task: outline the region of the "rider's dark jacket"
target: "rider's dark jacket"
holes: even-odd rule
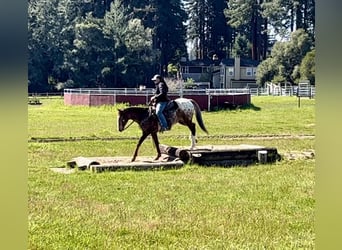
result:
[[[155,96],[156,103],[162,102],[166,102],[169,101],[167,94],[168,92],[168,87],[166,83],[164,82],[160,82],[156,85]]]

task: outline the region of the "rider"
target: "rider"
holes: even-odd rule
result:
[[[165,131],[170,129],[167,124],[167,122],[163,113],[163,111],[167,105],[167,104],[169,100],[167,95],[168,93],[168,87],[165,81],[161,75],[155,74],[151,80],[154,81],[156,89],[155,90],[155,95],[151,97],[151,102],[155,101],[156,105],[156,114],[159,120],[161,126],[161,130],[159,131]]]

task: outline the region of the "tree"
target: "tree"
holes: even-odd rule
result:
[[[29,79],[28,91],[48,91],[52,88],[48,84],[48,79],[54,66],[54,62],[59,61],[57,57],[59,54],[58,41],[60,41],[59,35],[61,30],[60,19],[56,17],[55,11],[58,7],[58,0],[46,1],[38,0],[30,2],[28,9],[28,81]]]
[[[155,68],[155,72],[163,75],[167,75],[167,65],[170,63],[177,63],[180,59],[182,57],[186,56],[186,45],[185,47],[186,29],[183,23],[186,21],[187,17],[186,13],[183,8],[180,0],[164,1],[160,1],[152,0],[140,12],[144,13],[144,18],[143,25],[152,29],[152,39],[153,43],[152,46],[155,51],[156,49]]]
[[[237,56],[241,57],[250,58],[251,52],[250,48],[250,44],[248,40],[245,35],[237,34],[237,35],[234,42],[232,50],[232,56],[236,57]]]
[[[206,25],[205,20],[205,13],[207,8],[205,0],[195,1],[197,0],[187,0],[185,6],[189,14],[189,18],[187,28],[188,26],[187,34],[188,32],[188,39],[194,41],[195,51],[195,55],[196,59],[203,59],[204,57],[205,43],[206,45],[205,36]]]
[[[270,57],[260,63],[258,67],[256,76],[258,84],[262,84],[268,81],[274,81],[289,82],[294,83],[295,81],[293,71],[301,64],[302,60],[308,51],[309,52],[312,48],[312,42],[307,33],[302,29],[300,29],[293,32],[289,41],[283,42],[276,42],[271,52]]]
[[[129,20],[124,40],[127,53],[122,62],[123,62],[125,70],[123,77],[124,82],[130,87],[137,87],[142,83],[146,84],[148,79],[150,79],[150,70],[154,62],[153,60],[155,57],[155,51],[152,50],[152,31],[148,28],[144,28],[140,19],[134,18],[136,19]]]
[[[49,1],[41,0],[29,1],[28,16],[28,49],[29,57],[28,64],[29,92],[34,91],[54,91],[56,82],[67,80],[68,76],[65,71],[65,54],[73,47],[74,31],[74,26],[78,19],[85,15],[86,11],[82,0],[53,0]]]
[[[207,0],[187,0],[185,3],[185,8],[189,14],[189,18],[187,26],[188,42],[194,46],[195,54],[196,59],[212,58],[213,54],[217,54],[220,58],[229,57],[232,40],[232,29],[228,24],[224,12],[226,0],[211,1]]]
[[[315,24],[314,18],[315,14],[315,0],[276,0],[272,1],[268,0],[227,0],[228,6],[225,10],[225,14],[228,20],[228,22],[235,30],[235,40],[245,36],[248,40],[251,47],[250,55],[252,59],[259,60],[264,60],[268,56],[267,51],[270,45],[269,36],[272,34],[287,39],[292,32],[298,29],[303,29],[309,36],[313,42],[315,38],[314,28]]]
[[[273,1],[263,1],[262,6],[263,11],[262,14],[268,21],[274,30],[277,35],[281,37],[287,37],[289,34],[297,29],[303,29],[309,35],[312,40],[314,40],[315,34],[314,30],[315,24],[315,0],[277,0]]]
[[[110,40],[104,36],[103,31],[104,22],[103,19],[96,19],[89,14],[84,18],[80,19],[78,23],[75,26],[75,38],[73,42],[73,47],[67,55],[64,65],[69,71],[69,75],[75,84],[73,87],[104,87],[108,85],[102,73],[103,68],[110,66],[112,62],[112,50],[111,46],[112,44]]]
[[[267,20],[262,15],[262,6],[263,0],[249,0],[245,1],[241,0],[228,0],[228,7],[224,12],[228,20],[228,23],[235,29],[236,37],[246,36],[251,46],[251,50],[250,54],[252,59],[257,60],[261,60],[266,58],[266,54],[268,47],[268,38],[267,34],[268,24]]]
[[[113,64],[114,82],[114,86],[119,87],[135,87],[142,83],[146,83],[147,79],[147,73],[151,74],[148,70],[148,68],[152,68],[153,58],[155,55],[152,49],[152,38],[151,29],[143,27],[141,19],[133,18],[129,14],[132,10],[126,7],[125,6],[123,0],[116,0],[112,3],[110,11],[106,13],[105,18],[104,32],[108,38],[112,40]]]
[[[140,84],[152,84],[149,77],[156,73],[168,75],[168,65],[177,65],[181,57],[187,56],[186,43],[194,45],[197,59],[211,59],[215,53],[220,58],[238,55],[264,61],[269,44],[268,37],[271,28],[277,34],[290,31],[303,30],[309,37],[305,37],[299,34],[291,36],[292,44],[275,44],[271,54],[273,59],[260,66],[260,79],[281,79],[285,81],[297,81],[299,77],[312,77],[303,68],[310,68],[309,61],[301,61],[308,49],[304,45],[308,38],[314,43],[314,17],[315,11],[314,0],[216,0],[172,0],[168,1],[152,0],[105,0],[101,1],[67,0],[30,0],[28,4],[28,87],[30,92],[52,91],[74,86],[87,87],[105,86],[112,87],[134,87]],[[174,67],[169,66],[173,75],[177,75]],[[274,65],[276,61],[280,65]]]
[[[275,57],[269,57],[269,58],[263,61],[258,65],[256,75],[257,83],[262,86],[264,86],[265,83],[273,80],[275,76],[276,74],[277,76],[278,71],[276,59]]]
[[[315,50],[311,50],[313,51],[310,51],[306,54],[301,63],[299,68],[300,76],[301,80],[305,79],[309,80],[311,84],[315,84]]]

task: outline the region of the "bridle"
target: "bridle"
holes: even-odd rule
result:
[[[123,131],[124,130],[125,130],[131,126],[134,122],[134,120],[132,120],[130,124],[128,126],[124,127]]]

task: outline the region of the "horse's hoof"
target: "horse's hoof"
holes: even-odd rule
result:
[[[135,158],[133,158],[132,157],[131,162],[134,162],[135,160]]]

